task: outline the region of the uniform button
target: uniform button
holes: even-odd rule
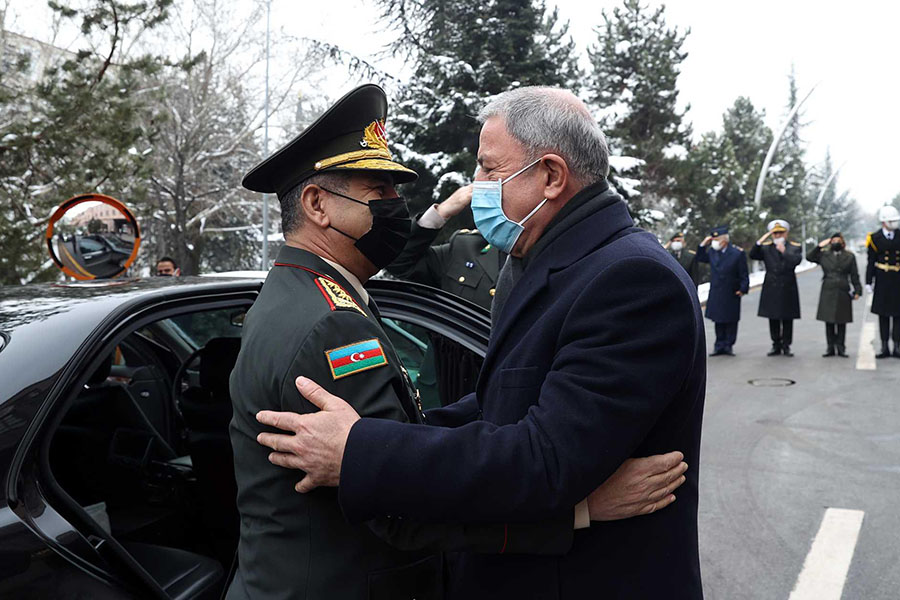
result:
[[[489,292],[490,296],[495,296],[495,288],[491,288]]]
[[[464,276],[460,276],[458,279],[459,283],[461,283],[465,282],[465,278]]]

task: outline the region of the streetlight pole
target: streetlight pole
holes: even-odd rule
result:
[[[264,158],[268,156],[268,150],[269,134],[268,130],[269,122],[269,79],[270,57],[270,18],[271,0],[267,0],[266,7],[266,62],[265,85],[265,102],[264,133]],[[262,243],[262,253],[261,270],[268,270],[268,243],[269,221],[269,195],[265,193],[263,198]]]

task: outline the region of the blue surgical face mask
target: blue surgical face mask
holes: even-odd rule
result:
[[[546,197],[534,209],[519,222],[513,221],[506,216],[502,207],[502,185],[508,182],[541,161],[540,157],[504,180],[474,181],[471,205],[476,226],[486,241],[503,252],[509,254],[524,230],[524,225],[547,201]]]

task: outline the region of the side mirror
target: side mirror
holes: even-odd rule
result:
[[[85,194],[68,199],[56,209],[49,221],[46,233],[46,241],[52,261],[67,275],[80,280],[107,279],[120,276],[130,267],[136,257],[140,244],[140,234],[137,221],[129,209],[122,203],[114,198],[100,194]]]

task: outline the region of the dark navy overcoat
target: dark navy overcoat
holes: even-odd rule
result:
[[[747,258],[745,252],[739,248],[729,244],[724,250],[718,251],[702,246],[698,246],[697,255],[697,261],[710,263],[710,285],[706,308],[706,317],[715,322],[735,322],[740,320],[741,297],[736,295],[737,290],[747,295],[749,288],[749,280]]]
[[[635,227],[621,198],[603,185],[581,191],[591,193],[597,209],[587,216],[561,224],[569,227],[531,259],[511,292],[495,326],[475,393],[448,407],[427,412],[428,425],[404,425],[376,419],[361,419],[353,426],[345,449],[339,493],[345,515],[354,522],[385,514],[429,520],[517,522],[567,514],[626,459],[681,449],[691,467],[673,505],[653,514],[615,522],[596,522],[576,532],[567,554],[552,556],[462,554],[453,568],[450,598],[482,599],[655,598],[702,599],[697,532],[698,467],[706,373],[704,325],[693,281],[653,236]]]

